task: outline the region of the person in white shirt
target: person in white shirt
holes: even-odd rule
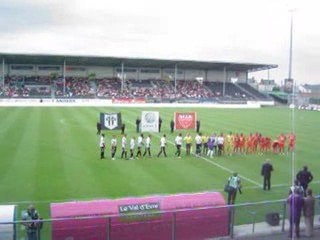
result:
[[[143,138],[144,138],[143,134],[140,134],[140,135],[137,140],[137,150],[138,148],[136,156],[137,158],[140,157],[141,157],[142,153],[141,154],[141,149],[143,145]]]
[[[148,135],[145,140],[145,150],[143,156],[145,156],[148,152],[148,156],[151,157],[151,150],[150,152],[151,144],[151,135]]]
[[[105,159],[105,143],[104,134],[101,134],[99,146],[100,146],[100,159]]]
[[[218,156],[221,156],[223,151],[224,151],[224,138],[222,132],[219,137],[218,135],[217,141],[218,151]]]
[[[177,150],[175,154],[178,158],[181,158],[181,149],[183,140],[182,135],[180,132],[179,135],[175,138],[175,142]]]
[[[135,137],[131,137],[130,142],[130,159],[133,159],[134,157],[135,142]]]
[[[160,143],[160,151],[157,156],[157,157],[161,157],[159,156],[163,153],[165,157],[167,157],[166,150],[165,148],[167,143],[166,140],[166,135],[164,134],[162,138],[161,136]]]
[[[127,145],[127,141],[126,136],[128,135],[124,134],[122,138],[121,143],[122,149],[121,158],[125,157],[126,160],[127,158],[127,148],[126,150]]]
[[[111,140],[111,156],[112,160],[115,160],[115,156],[117,148],[117,140],[115,135],[114,134]]]
[[[201,153],[202,140],[201,133],[199,134],[197,134],[195,138],[196,150],[196,156],[199,157]]]

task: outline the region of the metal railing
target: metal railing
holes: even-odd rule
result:
[[[34,240],[46,240],[65,239],[60,237],[61,233],[55,229],[64,229],[56,226],[72,226],[78,234],[69,239],[77,240],[82,235],[81,239],[85,239],[85,233],[91,233],[90,239],[98,239],[109,240],[120,239],[116,236],[122,236],[122,239],[131,239],[130,237],[133,233],[134,224],[117,224],[125,218],[128,223],[133,219],[131,223],[137,222],[136,227],[139,223],[139,230],[151,234],[158,231],[165,231],[168,233],[165,239],[182,240],[181,233],[181,227],[183,223],[189,228],[196,228],[195,221],[201,221],[212,220],[208,218],[203,219],[203,214],[191,217],[187,222],[180,221],[182,215],[187,216],[194,211],[218,211],[222,209],[228,212],[227,231],[222,236],[228,236],[232,238],[236,235],[235,230],[240,226],[246,226],[248,235],[260,232],[267,226],[259,223],[266,221],[266,216],[271,213],[277,213],[280,217],[279,221],[275,224],[278,229],[283,232],[288,228],[287,215],[287,205],[285,198],[280,200],[238,204],[226,206],[205,207],[193,209],[180,209],[168,211],[153,211],[150,213],[130,213],[123,215],[119,214],[109,215],[103,215],[62,217],[56,218],[46,217],[36,220],[23,220],[19,213],[22,213],[30,205],[27,202],[16,204],[16,216],[14,221],[0,221],[0,240],[23,239],[33,240],[32,238],[28,238],[28,224],[36,224],[36,232]],[[49,213],[49,203],[41,202],[35,204],[40,213],[43,211]],[[320,196],[316,196],[315,215],[320,215]],[[221,228],[216,231],[223,233]],[[160,216],[161,221],[155,221]],[[129,238],[123,238],[127,233]],[[211,237],[219,237],[219,232],[217,235]],[[319,223],[320,219],[315,219]],[[95,237],[91,236],[94,232]],[[151,226],[150,221],[154,223]],[[200,237],[199,240],[204,239]]]

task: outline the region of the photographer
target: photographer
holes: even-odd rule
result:
[[[238,177],[238,173],[233,173],[233,174],[228,180],[229,187],[228,198],[228,205],[234,204],[236,198],[237,192],[238,190],[240,194],[242,194],[241,189],[241,181],[239,175]]]
[[[33,205],[30,205],[27,210],[27,211],[24,212],[22,217],[25,222],[26,220],[26,222],[22,224],[25,226],[27,234],[27,239],[30,240],[40,240],[40,227],[41,229],[40,217],[38,213]]]

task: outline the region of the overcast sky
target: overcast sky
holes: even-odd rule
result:
[[[39,53],[136,57],[195,60],[279,64],[278,69],[270,71],[270,78],[279,82],[288,77],[289,42],[290,36],[290,9],[295,9],[293,16],[293,67],[292,76],[299,83],[320,83],[320,26],[319,3],[315,0],[220,0],[190,0],[186,1],[172,0],[163,0],[159,1],[149,0],[91,0],[87,1],[73,0],[0,0],[0,52],[17,53]],[[255,75],[256,79],[267,78],[267,72],[265,71]]]

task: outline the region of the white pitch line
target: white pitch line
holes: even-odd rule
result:
[[[236,172],[219,164],[204,157],[200,156],[200,158],[212,165],[213,165],[230,173],[233,173]],[[259,183],[242,175],[239,174],[240,177],[249,182],[252,183],[257,186],[262,187],[262,184]],[[172,142],[168,140],[166,141],[168,142],[175,146],[175,143]],[[136,125],[130,122],[129,123],[133,126],[135,126]],[[160,139],[161,138],[157,135],[153,135],[155,136]],[[181,149],[185,149],[183,146]],[[194,153],[193,155],[195,155]]]

